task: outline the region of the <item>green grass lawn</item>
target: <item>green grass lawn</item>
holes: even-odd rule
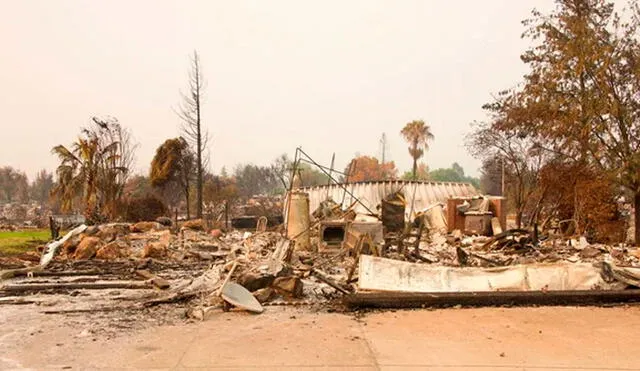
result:
[[[47,229],[33,229],[35,230],[9,231],[0,231],[0,255],[14,255],[23,253],[29,251],[33,251],[34,247],[38,245],[44,244],[50,240],[50,231]]]

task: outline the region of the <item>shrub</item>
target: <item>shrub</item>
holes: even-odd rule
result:
[[[133,198],[125,201],[123,207],[123,216],[126,221],[130,222],[149,221],[153,221],[160,217],[167,215],[167,206],[159,199],[151,194],[143,197]]]

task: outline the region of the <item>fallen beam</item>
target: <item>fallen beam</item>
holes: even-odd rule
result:
[[[38,303],[35,301],[17,297],[6,297],[4,298],[0,298],[0,305],[6,304],[11,305],[20,305],[31,304]]]
[[[85,276],[91,276],[104,275],[105,273],[101,271],[97,270],[89,270],[85,271],[36,271],[30,272],[32,276],[37,277],[62,277]],[[29,272],[17,272],[14,277],[22,276],[26,276],[30,275]]]
[[[170,286],[169,282],[166,280],[153,274],[147,270],[137,270],[136,275],[147,280],[156,287],[163,290],[168,289]]]
[[[153,284],[149,282],[131,281],[122,281],[118,282],[86,283],[52,283],[48,284],[44,283],[40,284],[11,284],[0,286],[0,292],[27,292],[53,290],[67,290],[90,289],[144,289],[153,288]]]
[[[449,307],[457,305],[479,307],[477,306],[530,305],[544,305],[548,306],[561,305],[594,305],[614,303],[640,302],[640,289],[632,290],[589,290],[567,291],[514,291],[492,292],[426,293],[401,293],[391,292],[359,293],[343,296],[342,301],[350,309],[362,308],[412,308],[435,307]]]
[[[0,271],[0,280],[8,279],[13,278],[19,276],[26,276],[29,274],[37,272],[43,269],[42,268],[41,266],[34,266],[32,267],[20,268],[16,269],[6,270]]]
[[[346,288],[334,280],[330,278],[327,274],[316,269],[312,269],[310,273],[320,280],[321,281],[327,284],[338,291],[344,294],[350,294],[350,291]]]
[[[40,313],[47,314],[70,314],[87,313],[108,312],[120,310],[125,310],[130,308],[116,307],[105,307],[101,308],[79,309],[57,310],[45,310]]]

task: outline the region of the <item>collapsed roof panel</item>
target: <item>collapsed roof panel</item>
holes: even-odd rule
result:
[[[442,182],[427,182],[395,180],[391,181],[385,181],[350,183],[341,185],[335,184],[302,188],[298,190],[309,194],[310,210],[316,210],[322,201],[331,198],[344,208],[348,207],[356,201],[355,197],[359,199],[361,203],[355,203],[354,208],[357,213],[368,214],[367,208],[375,212],[377,207],[387,195],[399,191],[403,191],[407,204],[405,215],[406,220],[410,220],[417,212],[437,203],[446,203],[447,199],[454,197],[468,197],[479,196],[480,192],[468,183]],[[349,195],[342,187],[346,187],[353,196]]]

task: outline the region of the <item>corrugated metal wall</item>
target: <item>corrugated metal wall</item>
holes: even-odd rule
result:
[[[355,209],[357,213],[368,213],[367,208],[377,214],[376,208],[386,196],[401,189],[407,201],[406,218],[410,219],[410,214],[412,202],[414,213],[439,202],[446,204],[446,200],[452,197],[466,197],[479,195],[479,193],[471,184],[465,183],[441,182],[383,181],[378,182],[366,182],[345,184],[346,189],[361,201],[364,205],[356,204]],[[340,185],[333,184],[328,186],[307,187],[298,190],[309,193],[310,209],[313,213],[324,199],[331,198],[338,203],[342,203],[344,209],[356,201],[353,197],[346,193]]]

